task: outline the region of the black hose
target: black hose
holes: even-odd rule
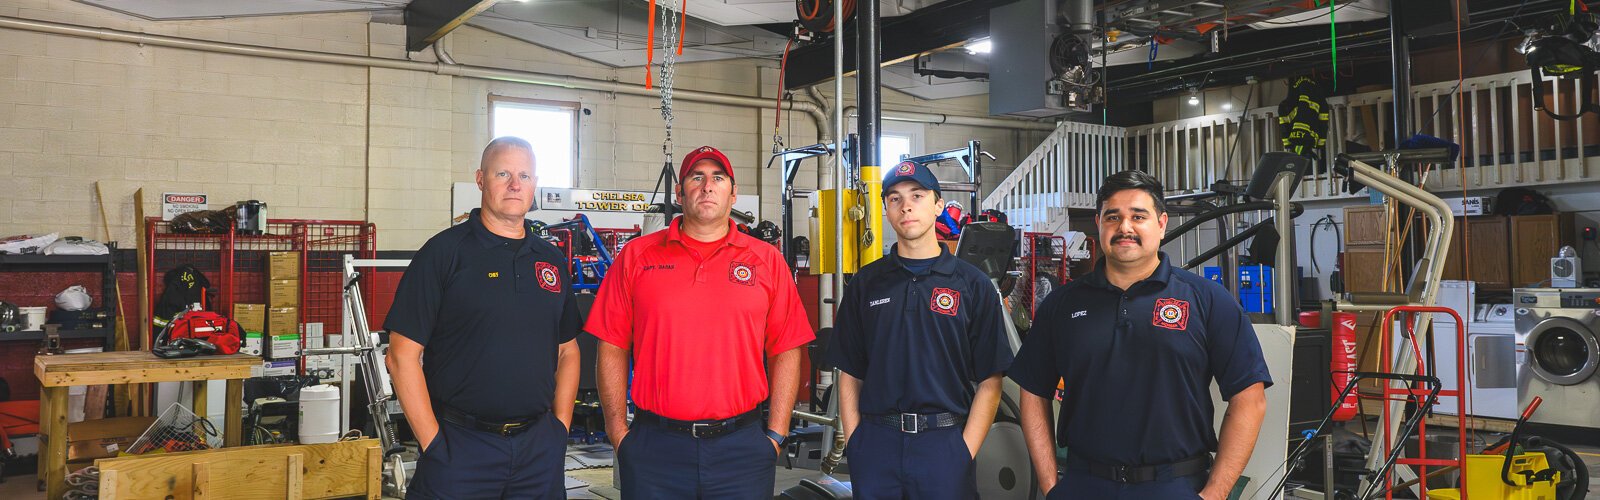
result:
[[[1589,472],[1587,466],[1576,452],[1568,447],[1557,442],[1545,440],[1536,436],[1527,437],[1528,451],[1544,453],[1550,466],[1566,475],[1571,475],[1556,484],[1558,500],[1582,500],[1589,490]],[[1566,458],[1570,463],[1558,462],[1557,457],[1553,455],[1559,455]],[[1560,489],[1571,488],[1565,497],[1560,496]],[[1551,450],[1558,453],[1552,455]]]

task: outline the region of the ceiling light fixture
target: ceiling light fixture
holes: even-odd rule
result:
[[[992,48],[992,43],[990,39],[985,38],[973,42],[964,47],[964,50],[971,54],[987,54],[991,52]]]
[[[1198,96],[1195,92],[1191,91],[1190,95],[1188,98],[1187,103],[1192,106],[1196,106],[1200,104],[1200,100]]]

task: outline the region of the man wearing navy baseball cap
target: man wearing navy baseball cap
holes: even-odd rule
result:
[[[974,458],[994,419],[1000,398],[1001,380],[1014,355],[1005,334],[999,294],[986,275],[972,265],[953,256],[938,240],[933,224],[944,206],[937,177],[924,165],[904,161],[892,168],[883,183],[883,209],[898,240],[887,256],[863,267],[845,287],[828,356],[842,372],[839,382],[840,414],[846,436],[854,499],[977,499]]]

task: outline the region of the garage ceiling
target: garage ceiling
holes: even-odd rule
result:
[[[79,2],[151,20],[207,19],[229,17],[282,15],[355,11],[396,10],[403,9],[411,0],[167,0],[78,0]]]
[[[468,19],[466,24],[614,67],[633,67],[646,63],[644,49],[648,0],[501,0],[486,11]],[[982,79],[941,77],[917,73],[908,55],[922,53],[921,67],[942,72],[981,75],[987,71],[987,57],[950,49],[951,43],[987,37],[987,21],[963,28],[954,25],[929,32],[925,22],[898,22],[894,18],[914,19],[919,14],[941,14],[961,4],[969,14],[1015,0],[879,0],[885,22],[884,40],[895,40],[896,55],[885,48],[885,57],[904,61],[884,67],[883,84],[917,97],[932,99],[987,94],[989,85]],[[1163,49],[1162,60],[1203,52],[1204,40],[1196,28],[1219,22],[1230,24],[1235,31],[1326,24],[1325,10],[1306,9],[1306,0],[1095,0],[1097,10],[1112,19],[1111,27],[1122,29],[1123,36],[1111,49],[1138,49],[1151,34],[1178,34],[1171,51]],[[795,17],[793,0],[659,0],[674,7],[686,1],[689,18],[681,61],[689,62],[751,57],[778,58],[786,42],[783,33]],[[151,20],[178,20],[356,11],[386,12],[376,19],[398,20],[412,0],[76,0],[87,4]],[[806,85],[819,82],[831,69],[831,47],[797,48],[791,60],[790,83]],[[1340,2],[1339,22],[1383,16],[1383,0],[1349,0]],[[1145,50],[1128,50],[1110,59],[1126,59],[1125,63],[1146,63]],[[847,57],[847,71],[854,71],[853,57]],[[816,76],[797,79],[794,70]],[[892,32],[896,26],[916,33]],[[946,19],[946,24],[964,22]]]

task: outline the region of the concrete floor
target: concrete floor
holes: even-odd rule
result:
[[[613,470],[610,466],[566,471],[567,476],[587,484],[587,486],[569,489],[566,494],[569,499],[603,499],[616,500],[620,499],[620,492],[613,487]],[[36,490],[36,476],[29,474],[6,477],[0,485],[0,499],[11,500],[43,500],[46,494]],[[775,472],[776,477],[774,494],[797,484],[803,478],[819,476],[819,472],[812,470],[779,468]],[[569,456],[588,450],[592,451],[595,447],[582,447],[574,446],[569,448]],[[848,476],[840,474],[833,476],[841,480],[848,480]],[[601,445],[608,450],[609,446]]]
[[[577,499],[616,499],[620,497],[612,485],[612,468],[575,469],[566,473],[570,477],[588,483],[589,486],[568,490],[568,498]],[[8,476],[0,486],[0,498],[11,500],[31,500],[42,499],[46,496],[35,489],[35,477],[31,475]],[[1580,454],[1587,464],[1592,479],[1587,497],[1600,499],[1600,448],[1589,446],[1571,446],[1574,450]],[[813,477],[819,473],[815,471],[796,469],[792,470],[779,467],[776,471],[777,479],[775,493],[795,484],[803,477]],[[849,480],[844,476],[835,476],[842,480]]]

